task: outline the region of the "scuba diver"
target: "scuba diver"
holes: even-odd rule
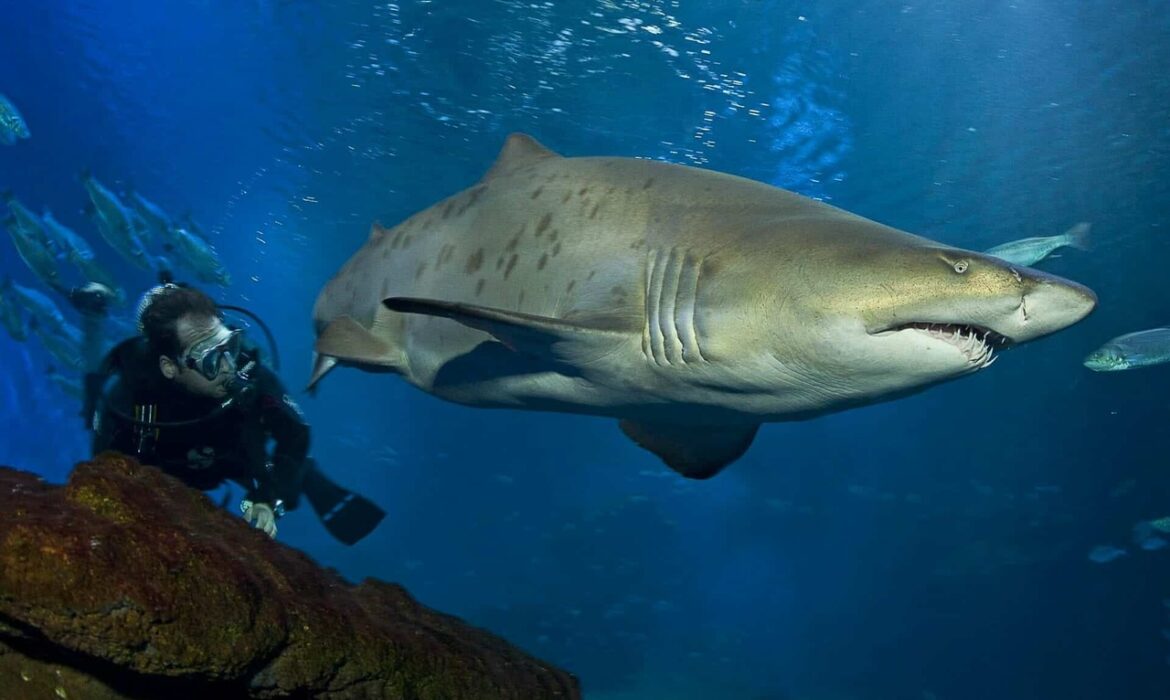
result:
[[[386,515],[376,504],[331,482],[308,455],[310,430],[295,402],[288,395],[273,370],[261,363],[260,352],[241,330],[224,324],[223,309],[251,315],[267,333],[267,326],[244,308],[221,306],[200,290],[173,282],[164,273],[161,284],[148,291],[138,306],[138,335],[122,340],[100,360],[101,326],[113,293],[95,282],[72,291],[69,298],[81,313],[87,367],[83,416],[93,431],[93,454],[112,449],[158,467],[196,489],[213,490],[229,479],[247,489],[240,507],[246,520],[275,538],[277,518],[297,506],[302,493],[332,536],[350,546],[370,533]]]

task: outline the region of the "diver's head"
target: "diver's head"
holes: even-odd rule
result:
[[[140,309],[139,321],[140,327],[158,361],[158,366],[162,376],[190,394],[212,398],[227,397],[235,376],[242,341],[240,331],[230,329],[223,323],[214,300],[202,292],[192,288],[168,284],[152,289],[144,299]]]

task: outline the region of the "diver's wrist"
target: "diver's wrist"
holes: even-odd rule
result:
[[[272,504],[264,501],[256,501],[246,498],[240,501],[239,507],[242,513],[246,513],[252,508],[257,505],[263,505],[269,508],[277,518],[284,517],[286,510],[282,499],[276,499]]]

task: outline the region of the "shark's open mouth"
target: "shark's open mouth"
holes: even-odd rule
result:
[[[913,330],[923,332],[934,338],[951,344],[961,351],[970,362],[981,368],[991,365],[996,358],[994,352],[1011,344],[1011,339],[990,329],[978,325],[939,323],[913,322],[889,328],[890,331]]]

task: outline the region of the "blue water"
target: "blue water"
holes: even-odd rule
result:
[[[525,131],[565,155],[645,156],[728,171],[786,187],[905,230],[975,250],[1092,221],[1096,247],[1044,262],[1045,269],[1087,284],[1101,297],[1095,314],[1069,330],[1009,352],[990,370],[901,400],[805,422],[766,426],[744,458],[710,482],[687,482],[624,438],[610,419],[469,409],[441,402],[389,376],[339,370],[303,406],[314,427],[313,453],[340,481],[360,488],[390,512],[381,528],[353,549],[335,545],[306,509],[282,520],[280,538],[355,581],[370,576],[403,583],[421,601],[498,632],[529,651],[578,674],[589,698],[740,698],[754,700],[1164,699],[1170,696],[1170,550],[1144,551],[1130,540],[1136,522],[1170,515],[1170,365],[1102,376],[1083,369],[1080,358],[1112,336],[1170,322],[1170,70],[1170,8],[1160,2],[882,2],[424,1],[388,3],[287,1],[126,3],[47,0],[0,3],[0,91],[22,110],[33,138],[0,150],[0,186],[89,236],[134,295],[153,282],[145,272],[119,266],[84,216],[83,168],[118,189],[134,187],[177,216],[188,212],[209,231],[235,282],[218,297],[260,312],[279,336],[287,384],[304,385],[311,349],[310,307],[321,286],[362,243],[373,220],[391,224],[476,181],[510,132]],[[74,402],[44,381],[44,351],[0,336],[0,461],[62,480],[88,449]],[[26,284],[36,284],[8,244],[0,241],[0,270]],[[1107,544],[1128,554],[1100,564],[1089,553]]]

